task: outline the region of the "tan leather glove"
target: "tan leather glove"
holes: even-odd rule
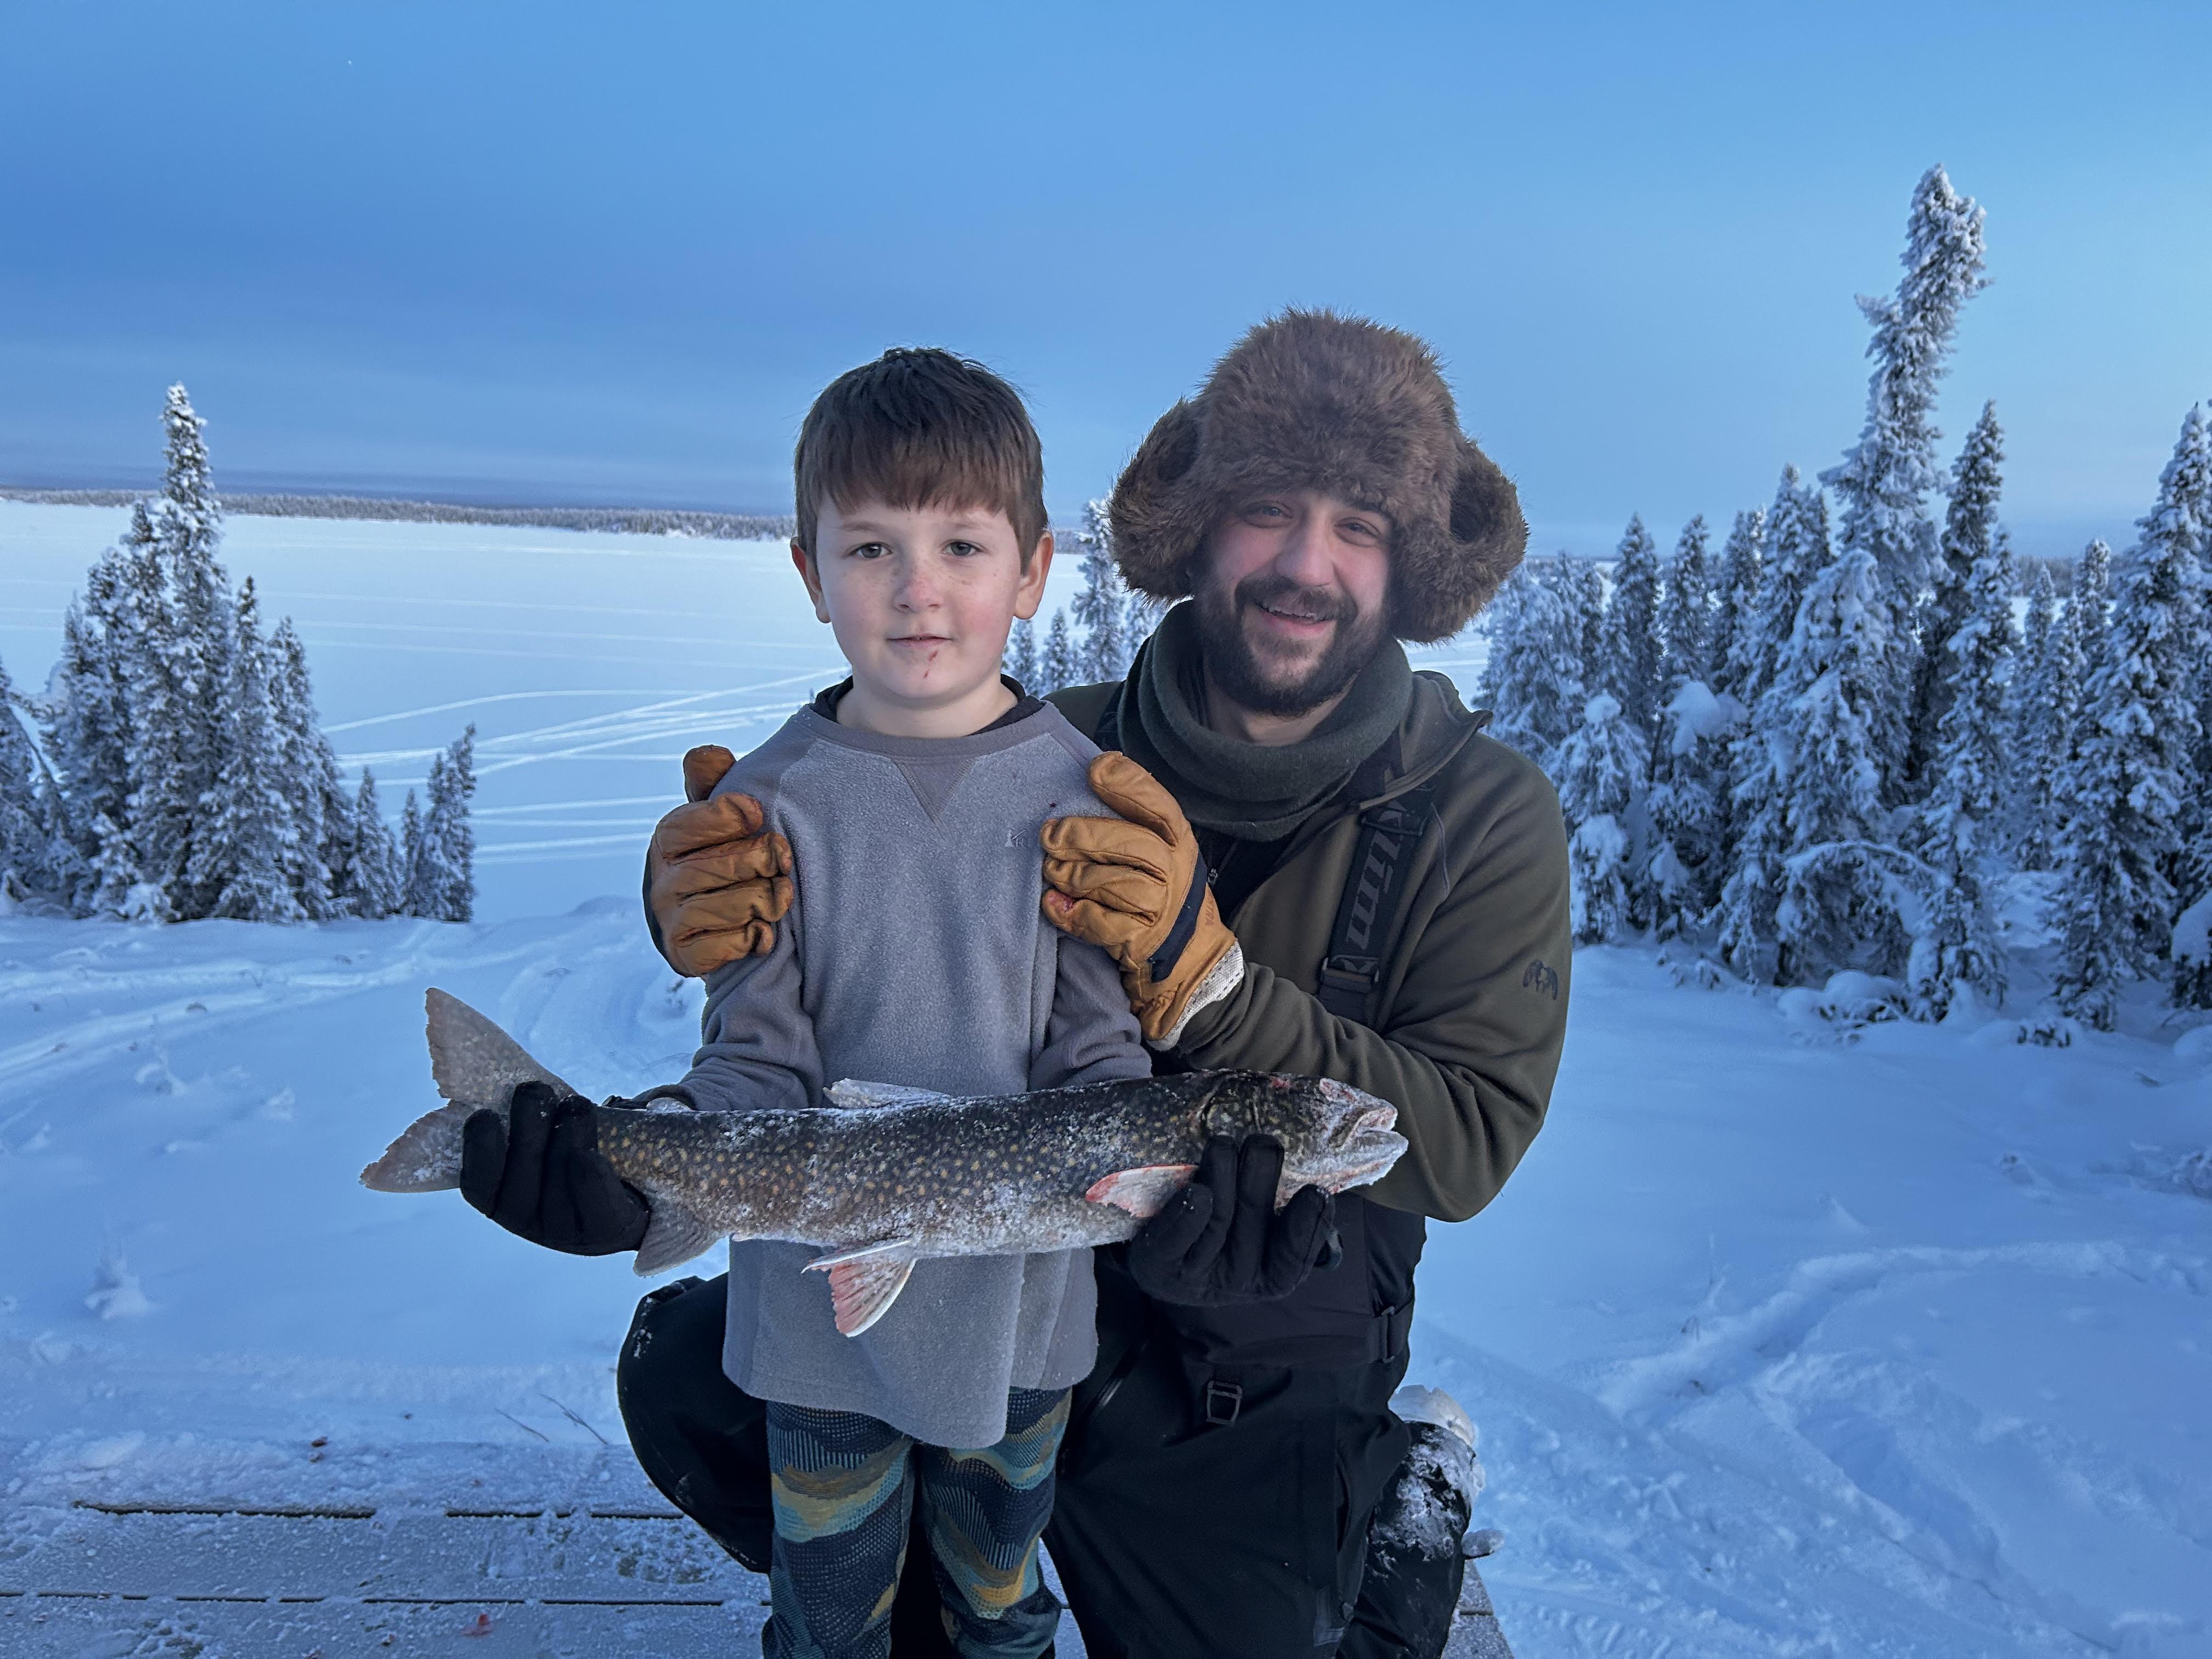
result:
[[[754,798],[738,792],[708,799],[714,787],[735,762],[731,751],[717,744],[688,750],[683,761],[687,803],[664,815],[653,831],[647,853],[647,902],[660,932],[663,953],[679,974],[697,977],[749,956],[766,954],[774,945],[775,924],[787,914],[793,896],[790,845],[782,835],[765,830],[764,810]]]
[[[1089,769],[1091,787],[1121,818],[1066,817],[1043,824],[1045,916],[1062,931],[1104,948],[1117,962],[1131,1005],[1149,1043],[1161,1048],[1174,1046],[1194,1013],[1232,992],[1243,979],[1244,963],[1238,941],[1220,920],[1194,833],[1173,797],[1140,764],[1118,752],[1096,757]]]

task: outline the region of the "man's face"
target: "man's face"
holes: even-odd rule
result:
[[[1195,574],[1194,597],[1205,660],[1216,684],[1230,698],[1255,712],[1287,717],[1306,713],[1343,691],[1372,657],[1386,635],[1390,520],[1316,490],[1261,495],[1242,503],[1212,531]]]
[[[844,510],[825,501],[818,514],[814,557],[793,545],[793,557],[822,620],[830,623],[859,685],[887,705],[915,711],[944,707],[996,683],[1011,623],[1036,613],[1050,562],[1049,534],[1025,562],[1016,533],[1002,510],[938,507],[898,507],[870,501]]]

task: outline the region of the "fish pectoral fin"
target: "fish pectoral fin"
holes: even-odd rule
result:
[[[860,1109],[945,1102],[953,1097],[938,1091],[906,1085],[844,1078],[829,1085],[824,1093],[830,1103],[841,1107]]]
[[[694,1258],[726,1236],[725,1232],[691,1210],[668,1199],[651,1197],[648,1229],[635,1254],[634,1270],[640,1277],[655,1273]]]
[[[1111,1205],[1140,1218],[1151,1218],[1164,1208],[1170,1197],[1191,1181],[1197,1170],[1195,1164],[1170,1164],[1116,1170],[1099,1178],[1084,1194],[1088,1202]]]
[[[846,1337],[856,1337],[882,1318],[905,1288],[919,1255],[914,1240],[902,1237],[821,1256],[808,1263],[805,1271],[820,1271],[828,1274],[836,1329]]]

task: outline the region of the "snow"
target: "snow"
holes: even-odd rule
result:
[[[488,920],[273,927],[216,921],[167,927],[0,917],[0,1592],[99,1588],[153,1601],[0,1595],[0,1651],[282,1652],[434,1651],[489,1620],[470,1652],[745,1651],[765,1590],[668,1512],[629,1460],[612,1393],[612,1363],[641,1287],[625,1260],[556,1257],[500,1233],[451,1193],[401,1199],[362,1190],[356,1172],[434,1098],[422,1047],[422,990],[434,982],[468,1000],[586,1092],[629,1091],[679,1073],[696,1039],[698,988],[672,980],[637,927],[636,849],[694,737],[747,742],[836,666],[774,548],[477,527],[236,520],[226,561],[302,625],[325,715],[348,742],[433,750],[477,720]],[[1472,1223],[1431,1229],[1408,1382],[1449,1391],[1478,1422],[1487,1482],[1476,1516],[1507,1540],[1482,1565],[1503,1630],[1523,1656],[2197,1656],[2212,1647],[2212,1025],[2179,1033],[2130,1004],[2120,1030],[2036,1041],[2011,1014],[1923,1025],[1878,1017],[1891,987],[1848,977],[1804,1000],[1690,985],[1648,951],[1581,951],[1572,1026],[1549,1125],[1503,1195]],[[0,505],[0,647],[21,684],[40,683],[68,589],[116,515]],[[313,1604],[182,1602],[185,1592],[329,1597]],[[1428,654],[1473,673],[1467,641]]]

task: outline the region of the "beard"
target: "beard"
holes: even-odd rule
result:
[[[1231,590],[1209,583],[1194,594],[1199,639],[1206,669],[1223,694],[1248,710],[1283,719],[1302,715],[1344,692],[1374,657],[1385,638],[1384,614],[1363,615],[1352,598],[1339,592],[1305,587],[1273,572],[1249,575]],[[1328,642],[1316,656],[1296,651],[1272,651],[1255,645],[1244,629],[1247,611],[1261,605],[1335,623]]]

